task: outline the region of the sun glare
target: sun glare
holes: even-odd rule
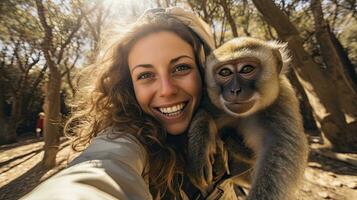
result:
[[[123,18],[121,19],[130,18],[135,18],[139,16],[145,10],[154,6],[154,5],[153,1],[149,0],[105,0],[103,5],[110,7],[111,12],[115,15],[116,18]]]

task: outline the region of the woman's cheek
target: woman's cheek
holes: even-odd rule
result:
[[[145,87],[139,84],[134,84],[134,90],[136,98],[142,110],[147,113],[149,112],[149,107],[150,101],[152,94],[151,96],[152,90],[150,87]]]

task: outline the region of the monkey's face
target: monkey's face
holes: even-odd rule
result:
[[[279,89],[279,71],[280,67],[279,57],[275,55],[278,52],[260,41],[240,40],[231,41],[216,49],[208,59],[206,71],[207,88],[210,99],[217,107],[224,110],[229,114],[235,117],[243,117],[249,115],[258,111],[273,103],[278,95]]]
[[[214,79],[217,85],[221,86],[221,101],[224,107],[230,111],[236,114],[242,114],[252,109],[252,108],[257,100],[256,92],[255,83],[261,71],[261,66],[259,60],[255,58],[241,58],[236,60],[230,61],[221,65],[217,66],[214,70]]]

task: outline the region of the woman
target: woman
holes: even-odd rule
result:
[[[213,47],[212,37],[206,24],[190,12],[178,8],[152,9],[143,14],[129,30],[118,38],[117,42],[107,52],[102,62],[96,66],[96,73],[91,76],[95,81],[90,85],[88,95],[67,125],[66,130],[75,137],[73,146],[76,151],[87,149],[71,163],[69,168],[48,180],[28,195],[24,199],[45,199],[55,197],[59,199],[183,199],[197,198],[197,193],[184,175],[185,132],[200,102],[202,89],[202,81],[200,73],[205,57]],[[221,197],[222,189],[213,191],[207,199]],[[229,193],[225,191],[226,195],[226,200]]]

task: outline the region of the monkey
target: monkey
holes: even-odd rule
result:
[[[214,50],[207,58],[204,70],[204,79],[205,87],[201,106],[195,115],[188,130],[188,146],[186,170],[191,182],[205,194],[210,190],[215,181],[215,177],[222,177],[223,171],[229,174],[231,180],[238,184],[250,184],[247,200],[285,200],[292,199],[299,183],[303,176],[308,154],[307,140],[305,136],[298,101],[293,89],[287,77],[288,68],[290,61],[286,45],[275,41],[266,41],[249,37],[240,37],[231,40]]]

